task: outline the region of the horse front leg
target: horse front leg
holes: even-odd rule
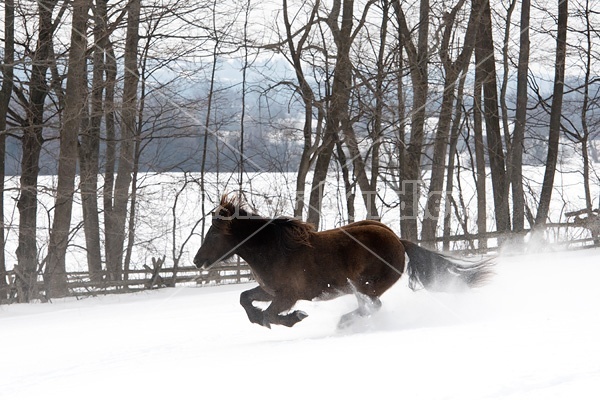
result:
[[[256,307],[253,304],[254,301],[264,301],[266,302],[273,301],[274,297],[265,291],[262,287],[258,286],[258,287],[242,292],[240,296],[240,303],[245,310],[250,321],[250,322],[258,324],[264,326],[265,319],[263,310]]]
[[[286,296],[276,295],[271,304],[264,312],[264,320],[262,325],[270,329],[270,324],[276,324],[291,327],[308,316],[305,312],[298,310],[285,314],[282,313],[292,308],[297,301],[296,298]]]

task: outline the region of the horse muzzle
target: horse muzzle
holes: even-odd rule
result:
[[[205,270],[209,269],[212,265],[206,260],[194,259],[193,263],[198,269]]]

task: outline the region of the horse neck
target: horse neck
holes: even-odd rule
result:
[[[235,220],[232,232],[238,243],[237,247],[236,254],[243,258],[253,268],[266,268],[270,261],[277,256],[278,251],[274,245],[274,238],[270,238],[270,233],[268,225],[270,221],[265,219],[242,219]]]

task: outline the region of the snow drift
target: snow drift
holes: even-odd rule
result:
[[[498,260],[495,276],[487,286],[459,294],[410,291],[405,277],[382,297],[382,311],[342,332],[335,329],[339,317],[356,306],[352,295],[328,302],[302,302],[297,306],[308,312],[309,317],[293,328],[275,327],[270,331],[249,323],[238,301],[239,293],[251,285],[198,288],[175,288],[135,294],[55,301],[51,304],[25,304],[0,307],[0,399],[93,399],[158,398],[181,399],[216,398],[275,399],[337,398],[354,399],[583,399],[600,397],[600,293],[598,289],[600,249],[574,252],[503,257]]]

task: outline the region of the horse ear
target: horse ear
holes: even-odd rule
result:
[[[219,205],[215,211],[215,217],[219,219],[223,219],[228,220],[234,217],[236,213],[236,209],[234,205],[231,200],[230,200],[225,196],[223,196]]]
[[[222,205],[220,205],[215,212],[216,216],[224,219],[229,218],[233,215],[232,211],[227,207]]]

